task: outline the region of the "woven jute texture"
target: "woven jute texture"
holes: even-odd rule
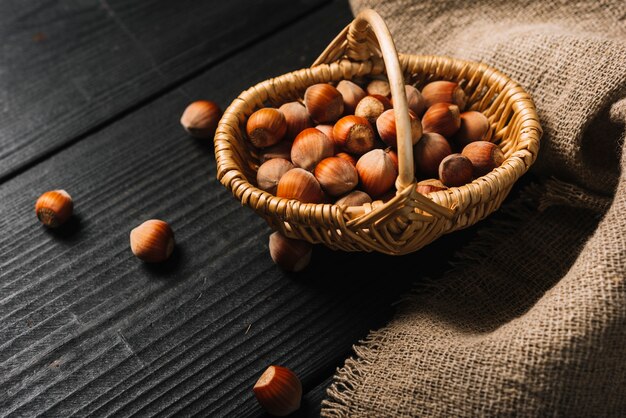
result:
[[[379,12],[390,28],[399,52],[449,55],[488,63],[516,80],[533,96],[544,130],[539,158],[531,170],[540,180],[505,204],[461,253],[454,258],[454,267],[440,278],[416,278],[415,290],[403,300],[393,321],[355,346],[355,354],[338,371],[321,410],[324,417],[487,416],[626,416],[626,156],[623,152],[626,116],[626,1],[572,1],[394,1],[350,0],[355,13],[368,6]]]

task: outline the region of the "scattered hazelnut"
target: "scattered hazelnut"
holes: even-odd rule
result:
[[[71,196],[64,190],[54,190],[43,193],[37,200],[35,206],[35,212],[40,222],[49,227],[54,228],[59,226],[67,221],[71,217],[73,210],[73,202]]]
[[[270,255],[273,261],[285,271],[298,272],[304,269],[310,262],[313,247],[311,243],[303,240],[289,238],[277,231],[271,234],[269,238],[269,245]]]
[[[145,222],[133,229],[130,234],[130,244],[133,254],[145,262],[162,262],[169,258],[173,251],[175,243],[173,232],[168,223],[155,219],[145,221]]]
[[[213,138],[220,118],[223,112],[215,102],[203,100],[199,100],[189,104],[181,116],[180,123],[188,133],[194,137],[206,139]]]
[[[302,393],[302,386],[300,381],[296,374],[286,367],[276,366],[272,365],[265,370],[254,386],[253,391],[260,405],[270,414],[276,416],[285,416],[290,414],[300,408]],[[270,244],[272,239],[270,236]]]

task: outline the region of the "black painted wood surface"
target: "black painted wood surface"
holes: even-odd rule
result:
[[[442,238],[419,252],[398,258],[377,254],[335,252],[316,246],[311,266],[303,274],[287,274],[272,263],[267,250],[268,227],[255,213],[244,207],[216,180],[212,143],[189,138],[179,125],[179,116],[190,101],[207,97],[225,106],[247,87],[265,79],[309,65],[352,18],[347,2],[339,1],[324,6],[260,41],[256,41],[202,72],[114,118],[55,153],[42,149],[43,160],[0,184],[0,394],[0,415],[97,416],[263,416],[250,388],[268,364],[280,364],[292,368],[302,379],[306,395],[298,416],[316,416],[333,372],[351,352],[351,346],[371,330],[383,325],[393,311],[392,303],[415,282],[438,275],[447,268],[449,257],[476,233],[474,227]],[[163,265],[144,265],[129,252],[128,231],[149,217],[170,221],[178,244],[172,259]],[[56,188],[65,188],[75,199],[75,216],[62,230],[50,231],[38,224],[32,206],[41,192]],[[106,106],[115,115],[119,105],[114,96]],[[61,89],[60,81],[51,76],[48,82]],[[68,120],[66,129],[75,129]]]
[[[0,125],[0,179],[5,179],[28,168],[51,153],[79,140],[103,125],[148,102],[185,80],[319,7],[325,0],[278,0],[258,1],[244,0],[210,1],[182,0],[173,1],[151,0],[134,1],[118,0],[88,0],[38,1],[6,0],[0,3]]]

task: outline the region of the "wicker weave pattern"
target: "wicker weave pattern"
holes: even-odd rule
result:
[[[296,71],[260,83],[243,92],[226,110],[219,124],[215,138],[215,150],[219,179],[241,202],[263,216],[272,228],[279,230],[288,236],[326,245],[331,248],[347,251],[375,251],[396,255],[405,254],[418,250],[442,235],[474,224],[499,208],[515,181],[526,172],[536,158],[542,131],[532,99],[519,85],[500,72],[483,64],[438,56],[396,55],[405,81],[420,88],[428,82],[441,79],[459,81],[468,96],[468,109],[481,111],[488,117],[497,142],[505,153],[506,159],[500,167],[466,185],[432,193],[425,197],[415,191],[415,181],[399,190],[396,196],[387,202],[376,201],[361,207],[342,208],[331,204],[307,204],[274,196],[255,187],[258,156],[245,137],[245,121],[257,109],[269,105],[276,106],[302,97],[307,87],[313,84],[380,74],[386,70],[377,39],[366,20],[358,18],[340,33],[311,68]]]

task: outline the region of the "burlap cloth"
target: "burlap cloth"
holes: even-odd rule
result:
[[[541,180],[497,211],[476,239],[455,258],[456,266],[442,277],[428,279],[416,277],[416,289],[402,304],[393,320],[355,347],[356,354],[338,372],[323,404],[322,417],[484,416],[626,416],[626,172],[626,155],[623,151],[626,108],[626,0],[577,2],[557,1],[394,1],[350,0],[355,13],[366,6],[376,9],[387,22],[400,52],[439,54],[487,62],[521,83],[534,98],[544,130],[540,155],[532,170]]]

